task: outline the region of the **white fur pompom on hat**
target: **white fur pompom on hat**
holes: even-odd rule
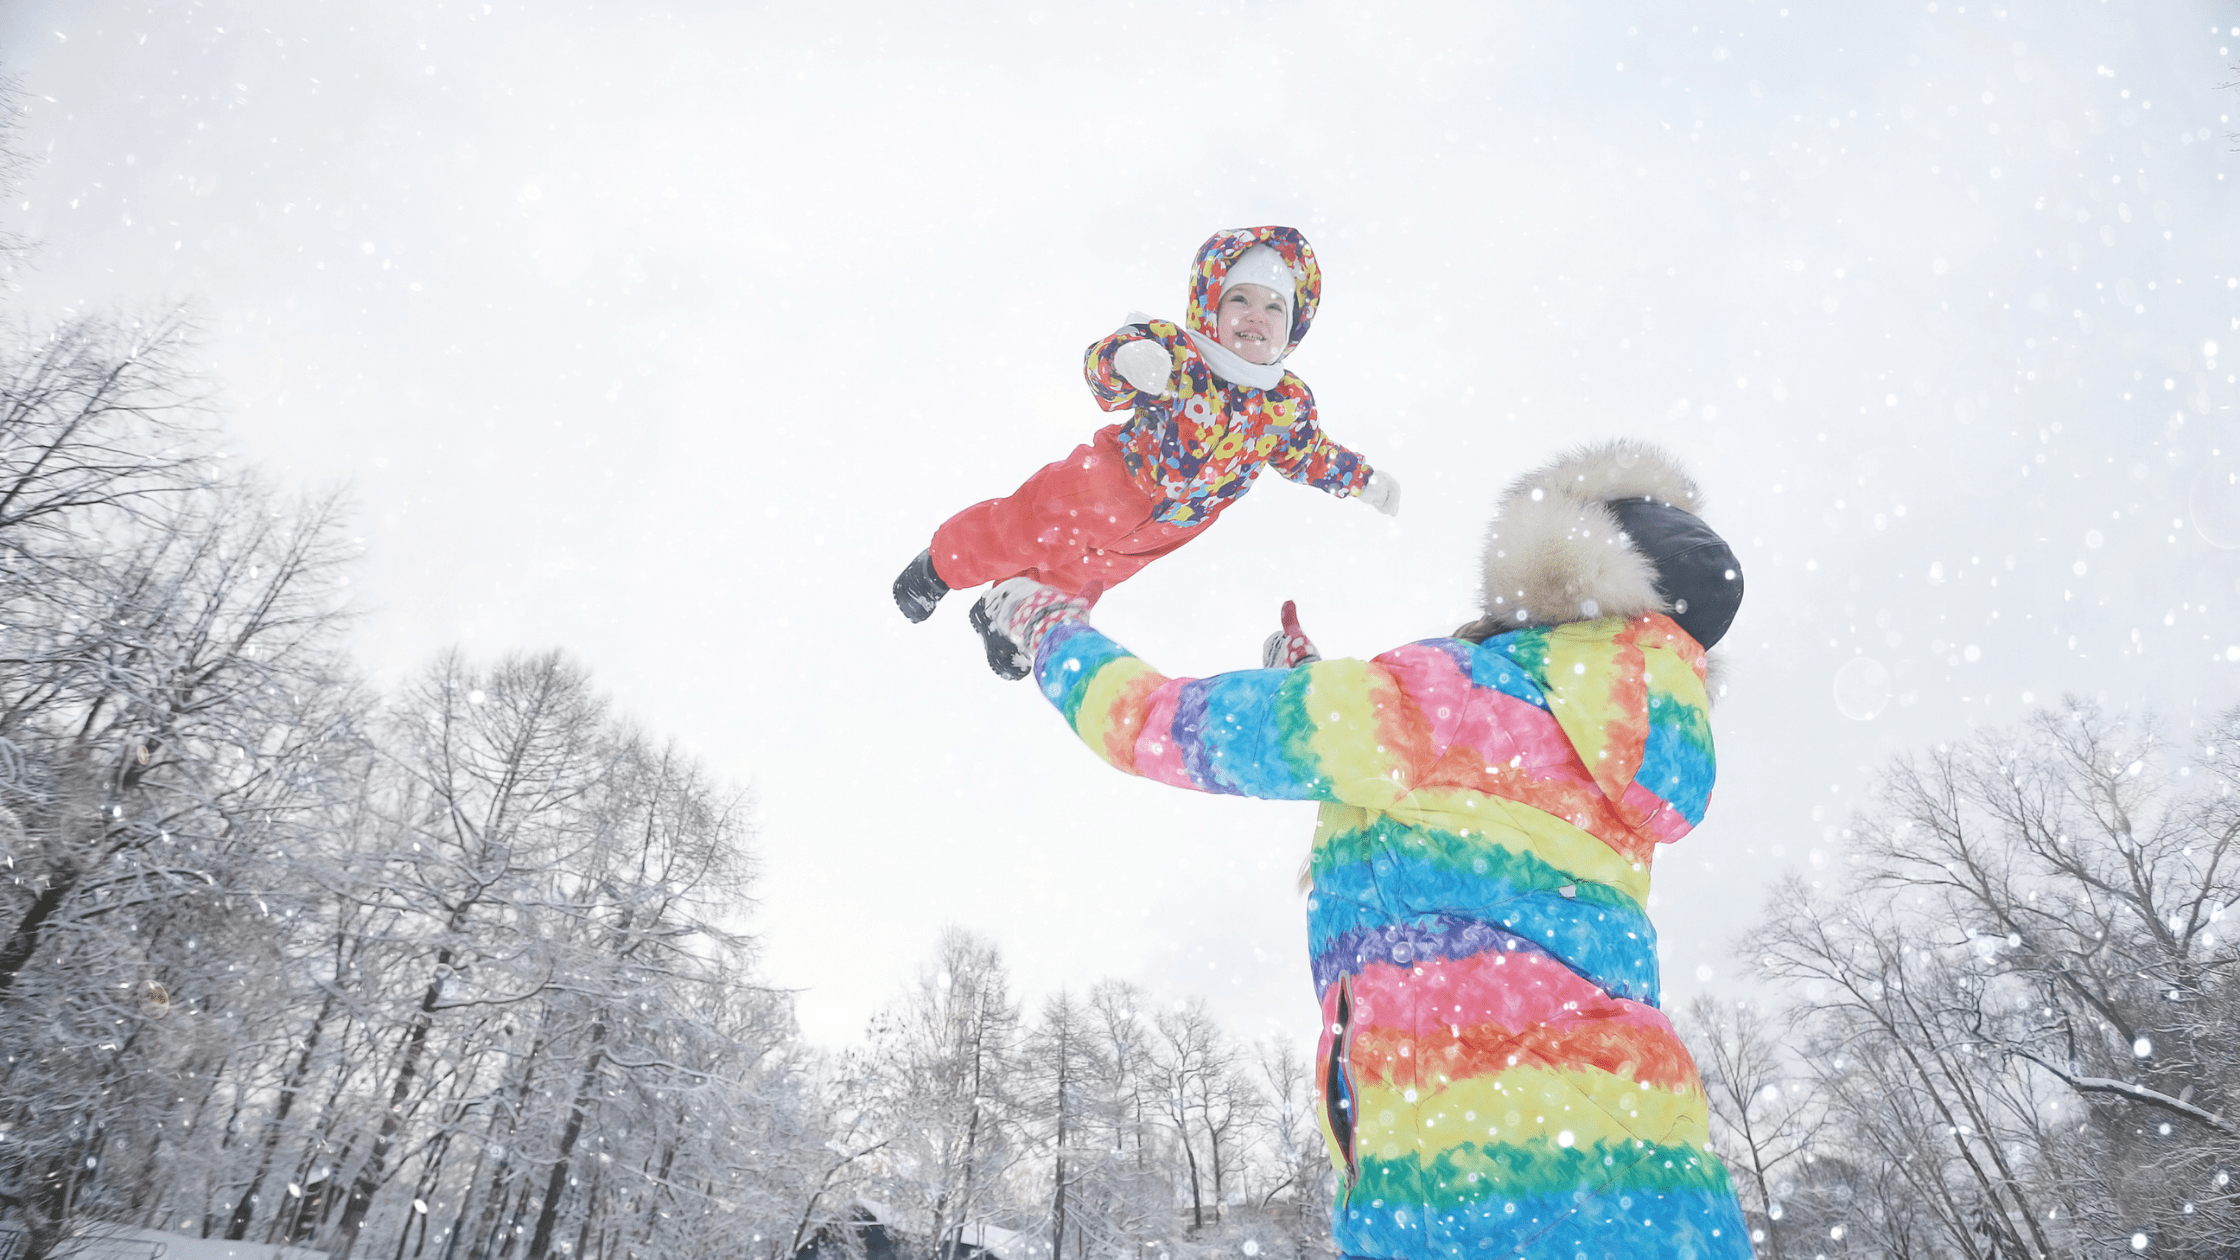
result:
[[[1649,444],[1627,438],[1583,446],[1517,481],[1505,491],[1486,534],[1482,563],[1485,618],[1476,625],[1491,631],[1665,611],[1655,563],[1633,544],[1609,501],[1648,498],[1695,514],[1701,502],[1697,485],[1668,454]]]

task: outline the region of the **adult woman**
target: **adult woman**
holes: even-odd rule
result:
[[[1310,861],[1310,951],[1324,1015],[1320,1084],[1324,1132],[1342,1182],[1332,1226],[1340,1252],[1362,1257],[1501,1256],[1748,1257],[1750,1243],[1723,1168],[1706,1153],[1707,1104],[1692,1061],[1658,1007],[1655,936],[1643,910],[1655,846],[1680,839],[1701,819],[1713,779],[1704,658],[1738,608],[1743,583],[1732,553],[1695,515],[1695,484],[1657,450],[1617,441],[1573,454],[1515,484],[1487,534],[1485,616],[1452,637],[1419,641],[1366,661],[1316,659],[1303,634],[1271,640],[1272,668],[1169,680],[1088,625],[1084,602],[1021,580],[991,597],[998,622],[1033,659],[1039,685],[1092,750],[1121,770],[1194,790],[1323,802]]]

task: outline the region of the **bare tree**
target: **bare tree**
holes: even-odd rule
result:
[[[933,966],[921,975],[906,998],[873,1021],[870,1051],[888,1144],[883,1152],[887,1187],[909,1206],[912,1228],[923,1228],[924,1254],[938,1258],[954,1257],[970,1226],[982,1223],[1019,1151],[1013,1089],[1018,1013],[1010,998],[1006,972],[993,945],[953,927],[941,936]]]
[[[332,500],[285,507],[251,483],[214,484],[132,515],[116,515],[113,502],[83,506],[81,532],[61,510],[40,519],[27,538],[44,541],[35,561],[16,551],[0,584],[10,631],[0,653],[0,793],[10,834],[9,924],[0,940],[0,1016],[18,1045],[43,1049],[17,1061],[0,1105],[16,1099],[41,1119],[22,1128],[55,1139],[46,1157],[28,1158],[38,1142],[24,1143],[20,1202],[37,1250],[48,1246],[82,1205],[95,1149],[126,1141],[117,1117],[155,1124],[129,1083],[161,1080],[155,1065],[125,1050],[172,1007],[172,987],[209,974],[173,953],[240,930],[212,921],[246,906],[267,917],[279,903],[269,859],[298,843],[300,822],[328,798],[335,779],[322,769],[357,756],[360,702],[335,665],[337,570],[347,557]],[[107,1046],[115,1057],[100,1075],[73,1051]],[[255,940],[236,959],[259,959],[274,955]],[[231,1002],[204,988],[200,1011]],[[211,1062],[220,1071],[245,1057],[228,1051]]]
[[[1020,1061],[1021,1101],[1050,1160],[1049,1224],[1050,1260],[1062,1260],[1067,1253],[1069,1195],[1093,1156],[1088,1155],[1096,1082],[1109,1071],[1100,1060],[1089,1010],[1063,990],[1045,1002],[1036,1025],[1025,1040]],[[1073,1231],[1075,1254],[1081,1254],[1078,1224]]]
[[[572,867],[561,887],[577,958],[562,966],[573,990],[569,1005],[580,1007],[582,1065],[547,1179],[527,1255],[542,1260],[550,1254],[580,1139],[614,1085],[641,1075],[658,1090],[681,1066],[667,1058],[663,1038],[647,1036],[655,1007],[648,994],[666,993],[679,984],[719,993],[750,968],[749,941],[717,926],[717,918],[743,900],[747,887],[741,801],[718,795],[691,762],[673,747],[651,748],[640,738],[625,733],[602,755],[608,766],[592,809],[596,841]]]
[[[1779,1032],[1766,1024],[1763,1010],[1746,1002],[1726,1002],[1703,993],[1690,1004],[1684,1026],[1709,1100],[1715,1148],[1736,1179],[1758,1254],[1766,1260],[1780,1260],[1789,1255],[1784,1218],[1791,1214],[1785,1203],[1811,1187],[1805,1176],[1805,1161],[1815,1158],[1823,1123],[1809,1079],[1781,1053]]]
[[[1085,1256],[1141,1256],[1172,1249],[1183,1241],[1175,1210],[1181,1178],[1161,1119],[1166,1095],[1156,1047],[1157,1035],[1143,1016],[1149,1002],[1143,992],[1126,982],[1105,980],[1091,988],[1085,1015],[1092,1049],[1090,1062],[1100,1071],[1092,1083],[1092,1104],[1087,1139],[1074,1175],[1071,1216]]]
[[[1328,1222],[1334,1188],[1331,1160],[1315,1116],[1315,1090],[1311,1057],[1290,1041],[1271,1038],[1256,1043],[1254,1060],[1264,1101],[1256,1113],[1260,1135],[1269,1163],[1264,1190],[1259,1194],[1259,1209],[1281,1223],[1295,1258],[1330,1253]]]
[[[524,1003],[554,980],[550,952],[532,936],[507,942],[508,965],[461,970],[481,944],[474,932],[480,919],[507,920],[510,896],[535,889],[545,873],[576,858],[590,841],[576,806],[605,770],[596,749],[606,714],[583,672],[554,654],[512,659],[487,672],[472,670],[454,655],[437,662],[398,711],[396,749],[412,785],[396,821],[412,844],[411,855],[397,854],[398,887],[413,890],[426,917],[427,976],[391,1057],[386,1106],[352,1182],[335,1231],[338,1252],[348,1256],[374,1196],[393,1172],[389,1158],[398,1143],[438,1016],[476,1003]]]
[[[1225,1145],[1238,1120],[1235,1092],[1230,1088],[1232,1050],[1201,999],[1191,999],[1159,1013],[1153,1021],[1158,1037],[1155,1061],[1160,1074],[1160,1107],[1187,1168],[1190,1199],[1190,1230],[1193,1237],[1207,1227],[1209,1214],[1219,1221]]]
[[[142,318],[84,317],[41,332],[15,329],[0,354],[0,547],[14,563],[36,568],[49,556],[70,550],[59,541],[151,515],[211,484],[216,475],[207,449],[211,432],[181,355],[191,343],[192,323],[182,309]]]
[[[2152,1247],[2160,1254],[2221,1255],[2240,1225],[2228,1170],[2240,1154],[2240,1053],[2228,1031],[2240,1021],[2228,917],[2240,897],[2234,840],[2240,837],[2240,710],[2208,723],[2178,766],[2150,720],[2116,720],[2075,702],[2026,726],[1901,760],[1883,777],[1875,808],[1856,823],[1864,897],[1821,898],[1791,884],[1747,948],[1794,997],[1819,1100],[1847,1146],[1844,1182],[1862,1202],[1855,1224],[1893,1254],[2036,1255]]]

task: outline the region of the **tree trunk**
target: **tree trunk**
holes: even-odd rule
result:
[[[433,1013],[441,998],[443,982],[441,970],[427,988],[417,1014],[408,1033],[389,1104],[367,1160],[353,1180],[342,1216],[336,1228],[334,1253],[340,1258],[351,1252],[373,1196],[385,1181],[385,1160],[403,1123],[404,1108],[433,1022]],[[438,952],[438,967],[448,969],[454,956],[447,946]]]
[[[1217,1129],[1212,1122],[1210,1100],[1201,1110],[1208,1135],[1215,1217],[1217,1225],[1221,1220],[1224,1200],[1224,1167],[1222,1151],[1223,1129]],[[1211,1077],[1206,1082],[1207,1089],[1211,1089]]]
[[[502,1226],[497,1254],[501,1260],[512,1255],[515,1244],[521,1237],[521,1222],[526,1212],[530,1197],[530,1189],[525,1184],[513,1201],[513,1212],[510,1222]]]
[[[456,1251],[466,1223],[487,1153],[489,1142],[482,1142],[474,1161],[460,1189],[459,1205],[452,1224],[446,1232],[441,1260],[455,1260]]]
[[[524,1059],[511,1108],[493,1108],[484,1150],[488,1151],[497,1140],[500,1118],[508,1118],[509,1124],[497,1165],[491,1174],[481,1213],[474,1232],[476,1241],[469,1247],[468,1260],[483,1260],[496,1248],[513,1182],[513,1161],[517,1145],[511,1140],[518,1131],[517,1117],[525,1108],[534,1089],[535,1075],[545,1045],[550,1016],[549,1008],[542,1017],[538,1033]],[[453,1260],[448,1246],[445,1260]],[[461,1213],[464,1220],[466,1208],[463,1199]],[[474,1184],[470,1182],[467,1192],[471,1194]],[[455,1236],[451,1245],[456,1246],[459,1236]]]
[[[1050,1260],[1062,1260],[1062,1246],[1066,1223],[1066,1179],[1065,1158],[1068,1111],[1067,1097],[1070,1023],[1062,1023],[1058,1031],[1056,1119],[1054,1175],[1053,1226]]]
[[[267,1122],[256,1166],[251,1181],[234,1206],[223,1236],[226,1241],[243,1241],[254,1212],[256,1198],[267,1175],[287,1118],[300,1092],[320,1040],[324,1024],[332,1012],[336,999],[334,991],[330,989],[309,1031],[295,1067],[283,1085],[272,1116]]]
[[[593,1164],[589,1176],[589,1183],[586,1188],[586,1207],[572,1254],[579,1260],[586,1258],[591,1229],[596,1213],[597,1198],[600,1188],[599,1165]]]
[[[591,1041],[591,1054],[579,1084],[560,1143],[559,1156],[551,1170],[527,1255],[527,1260],[544,1260],[548,1254],[553,1230],[572,1161],[572,1152],[582,1130],[585,1111],[603,1061],[603,1043],[607,1030],[604,1021],[594,1023]]]
[[[1186,1155],[1188,1169],[1190,1176],[1193,1214],[1192,1221],[1192,1237],[1196,1236],[1203,1226],[1202,1200],[1199,1167],[1192,1144],[1185,1128],[1182,1132],[1182,1145]]]
[[[77,885],[77,877],[73,877],[51,884],[40,892],[23,914],[4,946],[0,946],[0,1001],[4,1001],[19,973],[26,967],[37,948],[44,926]]]
[[[416,1203],[423,1202],[434,1193],[434,1188],[440,1181],[451,1136],[447,1133],[435,1139],[424,1159],[423,1171],[413,1191]],[[408,1215],[404,1227],[400,1230],[394,1260],[403,1260],[407,1243],[411,1236],[414,1224],[413,1217]],[[421,1248],[425,1246],[427,1227],[432,1208],[426,1211],[417,1211]]]

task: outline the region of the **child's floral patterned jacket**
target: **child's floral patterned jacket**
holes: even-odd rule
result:
[[[1361,456],[1329,439],[1320,429],[1312,393],[1298,376],[1285,370],[1279,381],[1264,389],[1223,379],[1190,334],[1212,341],[1217,305],[1230,266],[1248,249],[1263,242],[1278,250],[1294,276],[1293,315],[1286,355],[1297,348],[1311,324],[1319,303],[1320,273],[1310,246],[1295,229],[1277,225],[1221,231],[1204,243],[1195,259],[1185,325],[1155,319],[1131,324],[1091,345],[1085,355],[1085,374],[1101,408],[1108,411],[1134,410],[1118,437],[1131,477],[1159,504],[1152,519],[1187,527],[1203,524],[1245,493],[1265,465],[1287,478],[1341,497],[1359,494],[1373,470]],[[1138,390],[1115,370],[1114,356],[1120,347],[1134,340],[1154,340],[1170,352],[1175,370],[1170,394],[1160,398]]]

